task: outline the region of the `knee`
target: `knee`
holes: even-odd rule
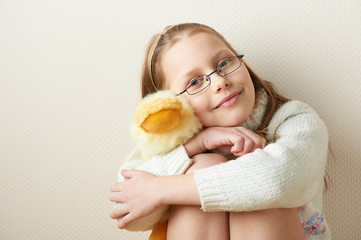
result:
[[[230,230],[232,236],[242,236],[246,239],[290,239],[289,236],[293,236],[292,239],[304,239],[304,236],[301,223],[298,214],[297,209],[267,209],[263,210],[248,212],[242,212],[236,213],[232,212],[230,215]]]
[[[193,163],[188,169],[186,172],[187,173],[193,173],[195,170],[204,168],[227,162],[228,160],[226,157],[220,154],[212,153],[203,153],[201,154],[195,155],[193,158]]]

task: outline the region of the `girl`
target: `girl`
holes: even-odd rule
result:
[[[307,105],[298,101],[290,101],[276,92],[271,83],[260,79],[246,64],[243,59],[218,32],[207,26],[195,23],[187,23],[168,27],[153,39],[147,52],[142,77],[142,96],[160,89],[169,89],[186,96],[202,124],[204,129],[184,145],[167,154],[155,157],[135,170],[123,170],[137,167],[139,163],[139,153],[136,149],[123,163],[119,182],[112,185],[109,200],[123,204],[111,211],[111,217],[115,219],[120,218],[117,227],[142,230],[149,228],[158,221],[151,217],[164,205],[173,205],[169,219],[167,239],[330,239],[330,233],[322,213],[323,180],[327,156],[328,142],[327,128],[317,114]],[[223,155],[203,152],[218,149],[233,156],[234,160],[228,160]],[[263,149],[262,138],[258,133],[262,133],[268,144]]]

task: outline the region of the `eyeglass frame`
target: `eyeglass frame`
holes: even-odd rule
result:
[[[194,78],[186,85],[185,89],[177,94],[175,95],[178,96],[186,92],[187,92],[188,95],[193,95],[197,94],[201,92],[210,86],[211,82],[210,76],[216,72],[222,77],[226,76],[234,72],[238,69],[239,69],[241,65],[242,65],[241,60],[244,56],[245,55],[236,55],[236,56],[228,58],[226,59],[234,58],[238,58],[239,62],[240,60],[240,64],[237,68],[230,72],[226,74],[223,74],[219,73],[219,68],[218,70],[219,64],[217,66],[216,70],[212,71],[210,74],[206,75],[200,75]],[[202,76],[205,76],[206,80],[210,81],[209,82],[209,84],[207,85],[202,89],[195,93],[191,94],[187,91],[187,88],[190,83],[192,83],[192,80]]]

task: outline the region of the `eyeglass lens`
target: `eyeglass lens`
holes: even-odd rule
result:
[[[241,64],[241,62],[238,56],[237,56],[230,58],[226,59],[217,65],[216,72],[221,76],[225,76],[233,72],[238,69]],[[203,75],[195,78],[190,81],[186,87],[186,91],[191,95],[198,93],[203,90],[209,86],[211,81],[210,80],[209,75]]]

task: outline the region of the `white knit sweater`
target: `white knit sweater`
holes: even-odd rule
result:
[[[271,120],[265,136],[268,143],[264,149],[258,149],[253,152],[226,163],[195,171],[194,175],[202,205],[202,209],[207,212],[216,211],[249,211],[274,208],[294,208],[299,207],[299,215],[308,239],[331,239],[331,234],[322,213],[323,182],[328,148],[328,135],[326,126],[313,109],[304,103],[297,101],[289,101],[279,108]],[[184,148],[181,146],[170,153],[156,157],[145,163],[141,160],[140,153],[136,148],[121,165],[120,169],[138,169],[147,171],[159,176],[183,174],[192,163]],[[127,227],[128,230],[137,231],[149,230],[160,219],[168,207],[164,207],[150,215],[134,222]],[[258,96],[255,107],[249,118],[243,125],[253,130],[258,128],[263,118],[267,97]],[[124,181],[119,170],[118,181]],[[270,142],[273,136],[277,136],[275,142]]]

